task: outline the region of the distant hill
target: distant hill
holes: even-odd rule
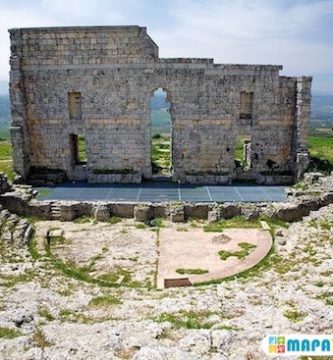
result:
[[[10,103],[8,95],[0,95],[0,123],[7,122],[9,122],[10,118]]]
[[[9,85],[7,81],[0,81],[0,96],[4,95],[8,95],[9,89]]]
[[[314,94],[312,97],[311,124],[312,127],[321,126],[326,126],[333,127],[333,95],[318,95]]]

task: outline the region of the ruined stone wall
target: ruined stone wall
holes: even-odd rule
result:
[[[147,36],[145,28],[135,27],[95,27],[80,28],[18,29],[11,30],[12,51],[11,62],[11,91],[13,124],[12,133],[15,170],[25,177],[31,168],[63,169],[70,179],[87,179],[94,182],[121,181],[140,181],[151,176],[150,141],[150,99],[157,88],[164,88],[171,103],[173,180],[194,183],[226,183],[238,177],[234,161],[237,134],[241,134],[245,127],[251,136],[251,167],[245,175],[260,182],[279,182],[279,176],[289,176],[288,181],[297,174],[297,153],[301,147],[306,154],[306,124],[308,120],[311,78],[279,77],[280,66],[264,65],[215,65],[212,59],[159,59],[157,45]],[[87,148],[87,161],[85,165],[75,162],[71,140],[72,134],[84,136]],[[241,106],[243,92],[251,93],[251,105]],[[70,94],[79,94],[78,105],[69,100]],[[251,114],[240,114],[251,109]],[[73,106],[79,107],[74,111]]]

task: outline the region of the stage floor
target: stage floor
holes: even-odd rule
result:
[[[173,201],[206,202],[282,202],[287,200],[284,186],[275,186],[243,185],[234,186],[212,185],[183,185],[175,183],[165,182],[153,182],[138,184],[89,184],[85,182],[68,182],[52,187],[35,187],[39,192],[37,199],[42,200],[65,200],[88,201],[108,201],[131,202],[150,202]]]

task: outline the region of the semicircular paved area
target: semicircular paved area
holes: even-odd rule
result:
[[[162,289],[165,284],[165,280],[187,278],[192,284],[220,279],[240,273],[252,267],[262,260],[269,252],[272,246],[273,242],[269,231],[261,229],[225,229],[222,233],[231,239],[228,243],[221,243],[215,240],[219,233],[213,232],[209,233],[205,232],[201,229],[194,229],[184,232],[178,232],[173,229],[160,229],[159,242],[159,249],[160,253],[158,266],[157,287]],[[245,243],[249,245],[248,255],[241,259],[236,256],[230,256],[224,260],[220,258],[219,252],[222,251],[232,253],[236,253],[242,250],[241,245]],[[175,271],[178,269],[199,269],[208,271],[207,273],[199,275],[194,275],[180,274]]]

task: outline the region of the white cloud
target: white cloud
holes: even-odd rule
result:
[[[167,2],[158,0],[94,0],[88,1],[70,0],[33,0],[29,2],[19,1],[16,5],[12,2],[0,0],[0,81],[8,77],[9,37],[7,31],[8,27],[79,25],[104,25],[137,24],[148,27],[148,32],[160,48],[160,55],[164,57],[210,57],[221,63],[271,63],[284,65],[285,73],[298,75],[302,74],[333,73],[333,0],[296,0],[292,1],[276,0],[171,0]],[[327,17],[332,17],[331,23],[327,22]],[[326,22],[326,28],[322,25]]]
[[[297,72],[295,73],[333,72],[333,44],[323,42],[318,39],[311,41],[306,40],[306,34],[310,34],[315,29],[322,18],[328,14],[333,14],[333,1],[305,3],[288,8],[279,6],[272,6],[273,1],[255,0],[251,2],[241,0],[216,2],[212,1],[194,3],[182,2],[182,6],[174,13],[179,25],[166,31],[162,29],[154,33],[154,38],[160,46],[160,54],[165,57],[172,56],[184,56],[213,57],[219,62],[228,63],[232,62],[245,63],[271,63],[284,65],[288,73]]]

